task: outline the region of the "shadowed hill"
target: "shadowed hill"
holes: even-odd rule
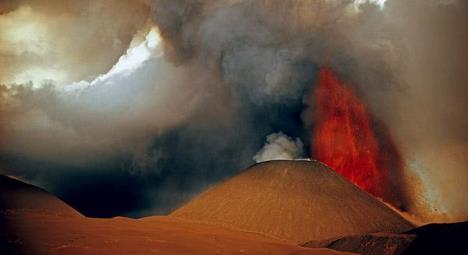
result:
[[[0,174],[0,212],[5,213],[13,213],[17,211],[33,211],[43,213],[58,214],[64,216],[81,216],[81,214],[59,199],[42,189],[34,186]]]
[[[378,232],[392,232],[397,233],[409,230],[414,226],[397,213],[375,198],[343,178],[325,165],[317,161],[270,161],[255,165],[233,178],[208,190],[171,214],[173,216],[202,222],[218,224],[244,230],[257,232],[284,239],[300,242],[312,240],[321,240],[341,236]]]
[[[387,233],[378,233],[349,236],[336,239],[306,242],[303,246],[313,248],[327,248],[340,251],[356,253],[366,255],[406,255],[429,254],[468,254],[468,249],[466,246],[466,241],[468,234],[468,222],[458,222],[460,223],[436,224],[431,224],[416,228],[404,233],[399,234]]]

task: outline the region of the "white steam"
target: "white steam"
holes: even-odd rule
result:
[[[273,133],[267,136],[265,145],[261,150],[257,152],[253,158],[257,163],[272,160],[291,160],[298,159],[303,157],[303,145],[302,141],[298,138],[294,139],[280,132],[276,133]]]
[[[385,4],[387,0],[356,0],[354,1],[356,6],[357,6],[367,3],[372,3],[377,5],[382,9],[383,9]]]

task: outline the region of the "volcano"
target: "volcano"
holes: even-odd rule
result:
[[[324,248],[313,249],[300,247],[296,245],[254,233],[250,233],[176,219],[171,217],[159,216],[136,219],[121,217],[109,219],[87,218],[56,197],[42,189],[0,174],[0,254],[7,255],[39,254],[52,255],[66,254],[71,255],[142,254],[202,254],[206,255],[227,254],[286,254],[320,255],[349,254]]]
[[[254,165],[237,176],[209,189],[182,207],[172,213],[171,216],[202,222],[232,227],[238,229],[261,233],[278,238],[299,242],[328,239],[334,237],[375,232],[404,232],[414,227],[396,212],[369,194],[353,184],[325,165],[317,161],[269,161]]]
[[[305,254],[315,255],[351,254],[386,254],[390,255],[441,253],[459,254],[453,251],[466,250],[464,241],[467,231],[467,223],[430,225],[400,233],[395,232],[409,229],[411,225],[390,209],[319,162],[293,161],[275,161],[256,165],[224,183],[210,190],[172,214],[188,218],[184,219],[170,216],[154,216],[138,219],[119,217],[109,219],[87,218],[45,190],[0,174],[0,255],[32,254],[69,255],[144,254]],[[365,234],[338,236],[324,240],[309,240],[297,245],[298,240],[315,237],[329,236],[352,232]],[[271,237],[281,229],[284,236],[297,236],[287,240]],[[216,199],[211,203],[203,202],[203,197]],[[390,231],[394,233],[369,233],[377,230]],[[252,191],[252,196],[244,196],[245,191]],[[192,220],[202,215],[203,219]],[[230,219],[223,219],[223,214]],[[188,212],[192,217],[183,214]]]

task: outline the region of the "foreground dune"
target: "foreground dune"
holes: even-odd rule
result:
[[[35,187],[4,176],[0,176],[0,254],[4,255],[17,254],[48,254],[87,255],[126,254],[237,254],[331,254],[348,254],[321,248],[317,249],[304,248],[285,242],[257,234],[231,230],[219,227],[186,221],[169,217],[151,217],[137,220],[125,218],[101,219],[87,218],[82,216],[60,200],[40,189]]]
[[[14,224],[14,232],[10,232],[6,237],[4,232],[0,235],[3,241],[4,251],[0,254],[64,254],[75,255],[94,254],[98,255],[109,254],[305,254],[346,254],[326,249],[315,249],[303,248],[256,234],[230,230],[217,227],[187,222],[167,217],[160,217],[138,220],[124,218],[104,219],[76,218],[25,212],[1,216],[2,221],[7,220],[10,224]]]

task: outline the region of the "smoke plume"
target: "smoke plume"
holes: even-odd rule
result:
[[[257,163],[266,161],[271,160],[291,160],[301,158],[303,157],[303,144],[300,139],[296,138],[295,140],[281,132],[277,133],[274,133],[267,136],[265,145],[253,158]]]

